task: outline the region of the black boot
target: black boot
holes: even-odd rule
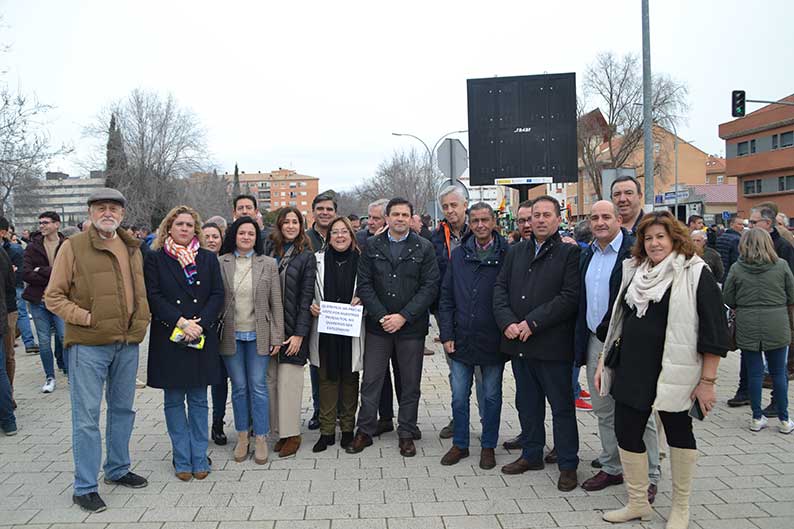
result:
[[[315,453],[321,452],[326,450],[328,446],[331,446],[335,444],[335,435],[321,435],[316,444],[313,446],[312,451]]]
[[[350,432],[342,432],[341,436],[340,445],[343,449],[346,449],[352,442],[354,437],[354,433],[352,431]]]
[[[211,436],[213,441],[216,445],[222,446],[227,444],[227,438],[224,432],[224,424],[222,420],[217,421],[213,421],[211,432]]]
[[[319,418],[319,411],[315,411],[312,416],[308,424],[308,429],[310,430],[314,430],[319,429],[320,425]]]

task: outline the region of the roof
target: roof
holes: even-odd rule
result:
[[[704,184],[700,185],[689,186],[694,189],[696,195],[703,195],[705,203],[736,203],[738,195],[737,192],[737,186],[733,184]]]
[[[706,162],[706,175],[717,174],[725,174],[726,170],[726,162],[724,158],[718,156],[710,155],[709,156]]]
[[[293,170],[278,168],[280,169],[269,172],[264,172],[246,173],[241,171],[239,174],[239,178],[241,182],[245,182],[269,180],[320,180],[316,177],[300,174]],[[228,179],[233,177],[233,172],[231,173],[226,173],[222,175]]]

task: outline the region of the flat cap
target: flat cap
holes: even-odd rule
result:
[[[116,189],[110,188],[100,188],[89,196],[87,203],[90,207],[92,203],[109,201],[119,203],[122,207],[126,207],[127,200],[122,193]]]

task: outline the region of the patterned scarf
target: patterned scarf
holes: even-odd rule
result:
[[[189,285],[194,284],[197,272],[196,261],[196,256],[200,247],[198,239],[195,236],[186,247],[175,242],[170,235],[166,239],[163,247],[166,254],[175,259],[182,267]]]

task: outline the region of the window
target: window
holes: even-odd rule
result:
[[[297,206],[297,202],[295,201],[291,201],[290,200],[289,205],[295,207],[293,206]]]
[[[759,179],[755,180],[748,180],[744,182],[744,194],[747,195],[761,193],[762,189],[762,181]]]
[[[794,190],[794,176],[788,176],[784,177],[778,177],[778,191],[787,191]]]
[[[717,184],[722,184],[724,181],[724,176],[722,175],[718,175],[717,178]]]
[[[261,199],[270,198],[270,194],[269,192],[261,191],[258,193],[258,197]]]
[[[661,147],[660,143],[654,143],[654,151],[656,154],[660,153]]]
[[[302,196],[307,196],[307,192],[305,191],[301,191],[300,194]]]
[[[748,143],[746,140],[745,142],[741,142],[737,144],[737,156],[744,156],[748,154]]]
[[[290,191],[292,192],[289,193],[290,198],[294,198],[298,195],[296,194],[298,193]]]
[[[710,176],[708,175],[706,175],[705,180],[705,184],[709,184],[711,183],[710,180]]]
[[[789,147],[794,145],[794,131],[791,131],[780,134],[780,148]]]
[[[282,197],[286,196],[286,192],[282,191],[281,194]]]
[[[286,206],[288,204],[284,201],[282,201],[281,204],[282,206]]]
[[[773,135],[772,138],[772,148],[773,150],[778,148],[778,135]]]
[[[262,203],[262,207],[269,210],[271,207],[271,203],[268,201]]]
[[[304,206],[308,205],[307,204],[307,201],[301,201],[301,205]]]
[[[750,153],[756,153],[756,141],[757,140],[754,139],[750,140]]]
[[[265,182],[260,181],[259,183],[258,181],[257,187],[261,189],[266,187],[267,183]]]
[[[299,186],[302,187],[306,187],[307,185],[307,183],[305,182],[299,182]]]
[[[297,185],[296,182],[290,182],[289,185],[290,188],[294,188],[298,186]]]

